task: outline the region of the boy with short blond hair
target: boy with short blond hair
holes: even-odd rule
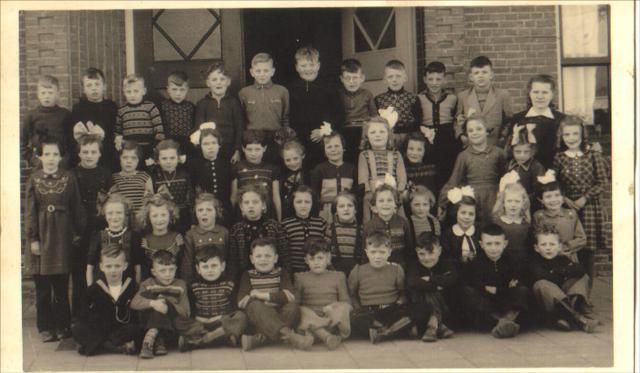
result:
[[[193,155],[194,151],[191,147],[189,141],[189,137],[194,128],[195,112],[195,105],[186,99],[189,89],[189,79],[186,73],[182,71],[174,71],[167,77],[167,87],[166,87],[168,98],[162,101],[159,108],[162,116],[166,136],[176,141],[180,144],[180,155],[188,154]]]
[[[22,159],[28,163],[31,167],[39,167],[40,163],[35,151],[40,145],[42,139],[46,137],[54,137],[61,141],[61,147],[60,151],[67,154],[59,166],[66,168],[69,154],[73,152],[73,146],[74,142],[72,136],[71,113],[66,109],[58,106],[59,94],[59,82],[56,77],[49,75],[43,75],[38,79],[37,86],[37,90],[38,106],[29,111],[21,125],[20,134],[20,147]]]
[[[115,136],[115,147],[119,152],[122,148],[122,140],[134,140],[142,147],[142,159],[149,165],[153,157],[153,149],[157,142],[165,139],[164,128],[160,112],[154,103],[143,98],[147,92],[144,78],[136,74],[130,74],[125,77],[123,81],[123,91],[127,102],[118,109],[118,114],[116,119]]]

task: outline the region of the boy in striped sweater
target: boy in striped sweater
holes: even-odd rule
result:
[[[196,262],[195,267],[198,276],[190,286],[190,290],[195,307],[194,318],[178,317],[175,322],[176,329],[180,333],[179,342],[180,351],[184,352],[194,348],[226,337],[231,346],[236,346],[239,338],[245,329],[247,322],[247,318],[245,313],[236,309],[232,299],[235,283],[226,276],[226,263],[222,249],[213,245],[203,246],[195,255]]]
[[[251,326],[256,333],[242,335],[241,343],[243,350],[247,351],[262,344],[267,340],[272,342],[283,341],[288,343],[297,349],[310,349],[313,343],[313,337],[309,335],[303,336],[294,332],[293,328],[297,326],[300,319],[300,309],[293,294],[294,290],[288,275],[284,270],[275,266],[278,260],[275,241],[270,238],[259,238],[252,242],[250,259],[254,267],[244,272],[241,279],[238,292],[238,307],[246,312]]]

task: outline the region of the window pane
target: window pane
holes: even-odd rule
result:
[[[605,57],[609,55],[608,30],[608,6],[604,5],[573,5],[569,6],[562,6],[562,18],[561,22],[562,26],[562,41],[563,57],[571,58],[588,57]]]
[[[608,67],[566,67],[562,69],[563,97],[564,113],[577,115],[584,119],[586,124],[601,126],[602,131],[607,131],[610,127],[609,92],[609,74]]]
[[[157,17],[153,28],[154,56],[155,61],[176,61],[221,58],[221,37],[219,19],[215,16],[220,13],[216,11],[212,12],[206,9],[168,9],[162,11],[154,10],[153,15]],[[207,32],[215,26],[213,32],[207,36]],[[200,43],[202,38],[206,39]]]
[[[353,18],[353,22],[355,42],[355,52],[364,52],[374,50],[386,49],[395,47],[395,12],[393,8],[358,8],[355,13]]]

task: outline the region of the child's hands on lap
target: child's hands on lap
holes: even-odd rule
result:
[[[38,256],[41,254],[40,249],[39,241],[33,241],[35,242],[31,242],[30,248],[32,254]]]
[[[150,301],[150,306],[156,311],[162,314],[166,314],[168,311],[168,307],[166,303],[165,299],[156,299],[158,300],[154,300]]]
[[[270,300],[270,296],[268,292],[261,291],[256,289],[255,289],[250,292],[250,297],[264,301],[268,301]]]

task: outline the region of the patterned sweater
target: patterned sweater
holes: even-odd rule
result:
[[[270,273],[263,273],[253,269],[248,270],[243,273],[239,286],[237,298],[239,308],[245,308],[250,300],[250,295],[251,290],[258,290],[270,293],[270,300],[264,303],[267,305],[274,306],[282,305],[289,302],[293,302],[295,299],[293,286],[287,272],[277,266]]]
[[[414,242],[410,225],[407,220],[395,213],[389,221],[385,221],[376,214],[369,221],[364,224],[363,233],[363,242],[366,242],[367,237],[374,232],[379,231],[385,232],[391,239],[391,254],[389,261],[393,263],[399,263],[404,267],[408,259],[413,257],[412,253],[414,246]]]
[[[194,314],[196,317],[207,318],[224,315],[231,313],[235,308],[233,300],[234,282],[224,279],[219,279],[215,281],[208,281],[200,278],[191,284],[190,289],[193,296],[195,309]]]
[[[418,126],[422,119],[422,111],[420,103],[416,94],[405,91],[403,88],[398,91],[393,91],[389,89],[385,92],[376,96],[374,100],[377,109],[385,109],[392,105],[399,114],[398,121],[393,129],[394,133],[409,133],[417,130]]]
[[[124,139],[134,140],[141,145],[146,146],[152,145],[156,141],[164,139],[164,128],[160,112],[156,106],[151,101],[144,101],[136,105],[126,104],[119,108],[116,122],[115,131],[116,135],[122,135]]]
[[[257,221],[251,221],[244,219],[232,226],[230,233],[229,257],[227,261],[227,265],[237,269],[237,274],[253,267],[249,259],[251,242],[260,237],[270,237],[276,240],[278,253],[287,252],[288,243],[286,234],[283,228],[276,220],[263,218]],[[280,257],[278,261],[282,262],[284,258]]]
[[[180,103],[176,103],[170,99],[166,99],[160,105],[160,110],[164,126],[165,133],[167,137],[173,138],[181,142],[186,141],[194,127],[195,113],[195,105],[189,101],[185,100]]]

